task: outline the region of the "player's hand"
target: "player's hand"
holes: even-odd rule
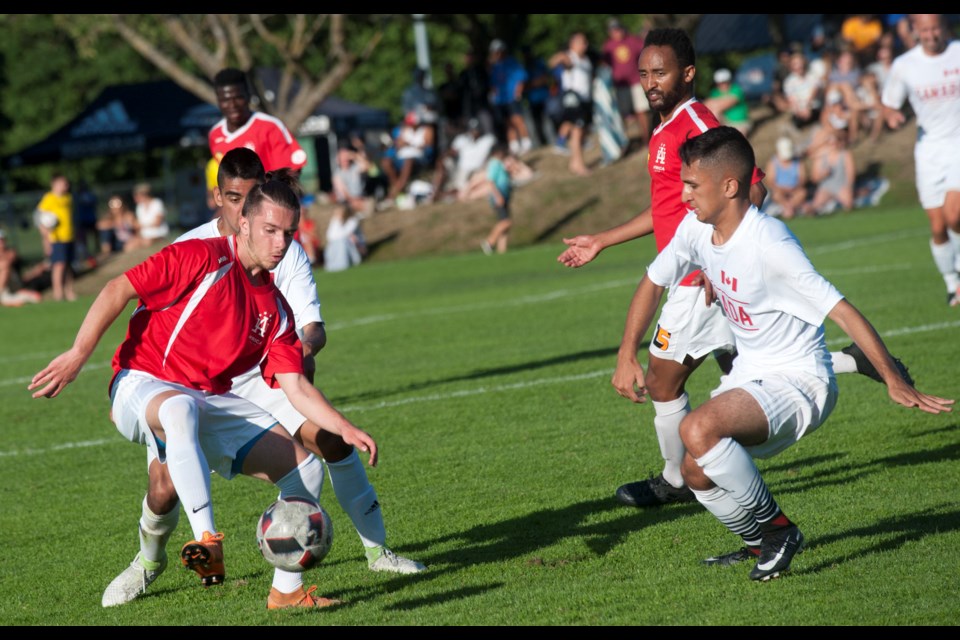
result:
[[[704,274],[701,270],[691,282],[695,286],[700,286],[704,288],[705,298],[705,303],[707,307],[710,307],[713,302],[716,301],[716,295],[711,282]]]
[[[373,438],[361,429],[350,426],[342,429],[341,436],[345,443],[354,447],[359,450],[370,454],[369,463],[371,467],[375,467],[378,462],[378,450],[377,445]]]
[[[582,266],[590,262],[598,255],[602,248],[595,236],[589,235],[582,235],[569,239],[564,237],[563,241],[568,247],[558,258],[558,262],[568,267],[577,268]]]
[[[952,411],[953,399],[947,399],[923,393],[917,390],[901,379],[888,386],[888,393],[892,400],[903,406],[910,408],[917,408],[927,413],[936,414]]]
[[[636,360],[628,361],[618,361],[617,367],[611,380],[612,384],[617,391],[619,395],[636,403],[642,403],[646,401],[646,391],[644,373],[642,368]]]
[[[43,397],[54,398],[71,382],[76,379],[86,360],[83,356],[71,349],[52,360],[45,368],[33,376],[28,390],[40,389],[31,395],[34,399]]]

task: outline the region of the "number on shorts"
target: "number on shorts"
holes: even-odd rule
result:
[[[653,342],[653,345],[662,351],[669,349],[669,340],[671,336],[670,332],[664,329],[658,324]]]

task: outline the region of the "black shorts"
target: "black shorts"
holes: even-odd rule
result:
[[[563,110],[561,122],[570,122],[575,126],[583,128],[590,124],[592,120],[592,102],[582,97],[578,94],[572,91],[568,91],[563,94],[562,100]]]
[[[62,262],[70,265],[74,260],[75,246],[74,242],[55,242],[51,244],[51,253],[50,260],[51,264],[61,263]]]
[[[509,206],[509,202],[505,202],[503,206],[498,206],[491,198],[490,203],[496,216],[498,221],[506,220],[510,219]]]

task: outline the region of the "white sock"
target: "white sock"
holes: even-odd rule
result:
[[[857,373],[858,371],[854,358],[846,353],[840,352],[831,352],[832,365],[835,374],[848,373]]]
[[[516,154],[520,153],[520,144],[519,140],[510,140],[509,143],[509,149],[512,154]]]
[[[275,483],[279,490],[281,498],[292,497],[306,498],[320,503],[320,499],[324,477],[323,466],[319,458],[311,454],[307,459]]]
[[[323,465],[317,456],[310,455],[307,459],[275,483],[280,490],[280,497],[298,497],[311,499],[319,503],[324,477]],[[285,594],[289,594],[301,589],[303,585],[302,573],[290,572],[279,569],[275,569],[272,587]]]
[[[930,245],[931,251],[936,267],[943,277],[948,293],[955,293],[960,285],[960,278],[955,267],[956,255],[953,244],[949,242],[939,245],[934,243],[931,238]]]
[[[275,569],[272,587],[285,594],[289,594],[301,589],[303,584],[302,573],[297,573],[285,571],[279,569]]]
[[[685,453],[685,448],[679,434],[680,423],[690,411],[688,396],[685,392],[680,398],[666,402],[652,402],[656,415],[654,419],[654,423],[664,463],[663,478],[677,489],[684,486],[681,470],[681,466]]]
[[[954,271],[960,272],[960,234],[948,228],[947,233],[949,241],[953,248],[955,261],[954,266]]]
[[[209,467],[199,443],[198,434],[199,426],[197,409],[193,400],[183,394],[167,398],[159,407],[158,416],[166,436],[167,466],[175,488],[187,514],[195,539],[200,540],[204,531],[216,533],[211,496]]]
[[[731,498],[752,514],[759,523],[768,522],[780,513],[780,509],[772,497],[750,455],[741,445],[731,438],[725,438],[704,455],[696,460],[707,476],[719,487],[727,491]]]
[[[692,490],[699,502],[725,526],[733,533],[741,537],[746,545],[760,546],[762,535],[759,524],[754,516],[733,499],[729,492],[719,487],[714,487],[706,491]]]
[[[155,514],[149,509],[145,495],[142,505],[142,514],[139,523],[139,535],[141,554],[141,559],[152,563],[159,562],[165,554],[165,548],[170,536],[178,524],[180,513],[180,504],[178,503],[169,513],[160,515]]]
[[[338,501],[353,523],[365,547],[369,548],[385,545],[385,527],[379,502],[374,488],[370,483],[363,465],[355,449],[347,458],[338,462],[327,462],[331,483]]]

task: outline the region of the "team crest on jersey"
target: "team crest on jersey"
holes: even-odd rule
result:
[[[665,144],[661,143],[658,148],[656,152],[655,159],[655,163],[654,170],[663,172],[665,169],[667,154],[667,149]]]
[[[260,313],[249,337],[252,342],[259,345],[266,336],[269,329],[272,316],[273,315],[265,311]]]

